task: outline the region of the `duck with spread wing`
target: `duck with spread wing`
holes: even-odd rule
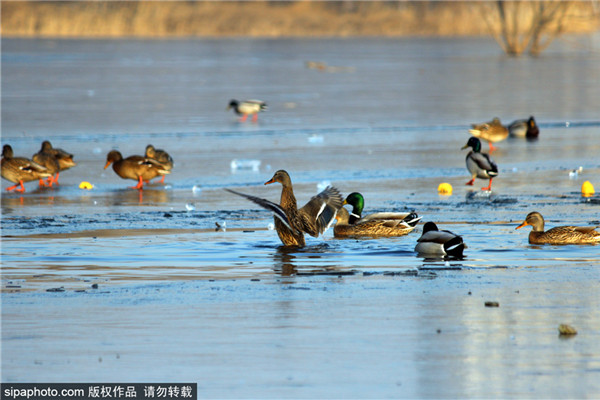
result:
[[[342,206],[343,198],[335,187],[330,186],[315,196],[301,208],[297,208],[297,202],[294,194],[290,175],[284,170],[278,170],[265,185],[279,182],[282,186],[280,205],[268,200],[238,192],[230,189],[226,190],[249,200],[274,213],[274,225],[280,239],[285,246],[296,246],[301,247],[305,245],[304,233],[317,237],[328,229],[335,219],[336,213]]]

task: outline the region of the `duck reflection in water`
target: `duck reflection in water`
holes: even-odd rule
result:
[[[161,185],[159,189],[153,189],[147,185],[145,190],[133,191],[124,189],[116,191],[115,195],[112,199],[112,205],[114,206],[135,204],[142,205],[149,205],[166,203],[172,200],[172,190],[163,190]]]
[[[279,246],[273,254],[273,267],[274,271],[282,276],[307,275],[334,275],[345,274],[339,270],[339,265],[330,263],[323,255],[332,253],[329,245],[325,244],[317,245],[300,248],[287,246]]]

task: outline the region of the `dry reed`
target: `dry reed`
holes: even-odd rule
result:
[[[184,36],[214,37],[233,36],[268,37],[423,36],[442,36],[489,35],[489,28],[481,17],[481,2],[457,1],[440,2],[434,1],[374,1],[356,2],[352,1],[320,2],[302,0],[281,2],[256,1],[12,1],[3,0],[1,18],[2,36],[41,37],[161,37]],[[578,2],[573,11],[591,18],[582,18],[566,27],[569,32],[590,32],[598,29],[598,18],[589,2]]]

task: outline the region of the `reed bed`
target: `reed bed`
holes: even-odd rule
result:
[[[434,1],[372,1],[366,2],[344,1],[335,2],[305,1],[139,1],[2,1],[1,19],[2,36],[16,37],[173,37],[188,36],[211,37],[309,37],[390,36],[477,36],[489,34],[489,28],[482,18],[483,2],[455,1],[442,2]],[[567,32],[588,32],[598,30],[599,20],[591,2],[577,2],[572,10],[583,17],[568,25]]]

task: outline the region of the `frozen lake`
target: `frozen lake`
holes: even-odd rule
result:
[[[44,139],[75,154],[78,166],[61,174],[60,187],[39,189],[32,181],[24,194],[6,193],[7,181],[2,180],[2,382],[194,381],[202,398],[529,397],[600,397],[600,246],[529,246],[528,229],[514,230],[531,210],[543,214],[547,225],[600,225],[600,197],[581,198],[581,184],[587,179],[600,191],[600,55],[597,38],[571,37],[553,44],[540,58],[506,58],[491,39],[169,40],[2,40],[2,145],[10,144],[18,156],[32,157]],[[278,168],[288,170],[301,205],[329,181],[345,195],[356,190],[366,196],[365,212],[414,210],[426,220],[462,235],[467,246],[464,261],[425,261],[413,251],[422,226],[403,238],[338,241],[330,230],[320,239],[309,238],[305,249],[291,251],[281,248],[269,213],[222,189],[231,188],[278,202],[280,185],[263,186]],[[489,196],[480,192],[483,180],[466,187],[465,145],[470,124],[498,117],[505,123],[535,115],[541,131],[539,140],[505,139],[492,155],[501,170]],[[164,184],[151,184],[142,193],[127,187],[134,185],[103,169],[108,151],[118,149],[125,156],[142,153],[149,142],[170,152],[176,165]],[[270,105],[256,123],[240,123],[226,107],[231,98],[260,98]],[[557,336],[559,323],[573,324],[580,334],[565,341]],[[231,169],[232,160],[259,160],[257,169]],[[436,189],[441,181],[453,184],[453,196],[439,196]],[[307,68],[308,61],[325,63],[325,70]],[[81,181],[92,182],[94,190],[78,189]],[[483,307],[487,300],[499,301],[500,308]]]

